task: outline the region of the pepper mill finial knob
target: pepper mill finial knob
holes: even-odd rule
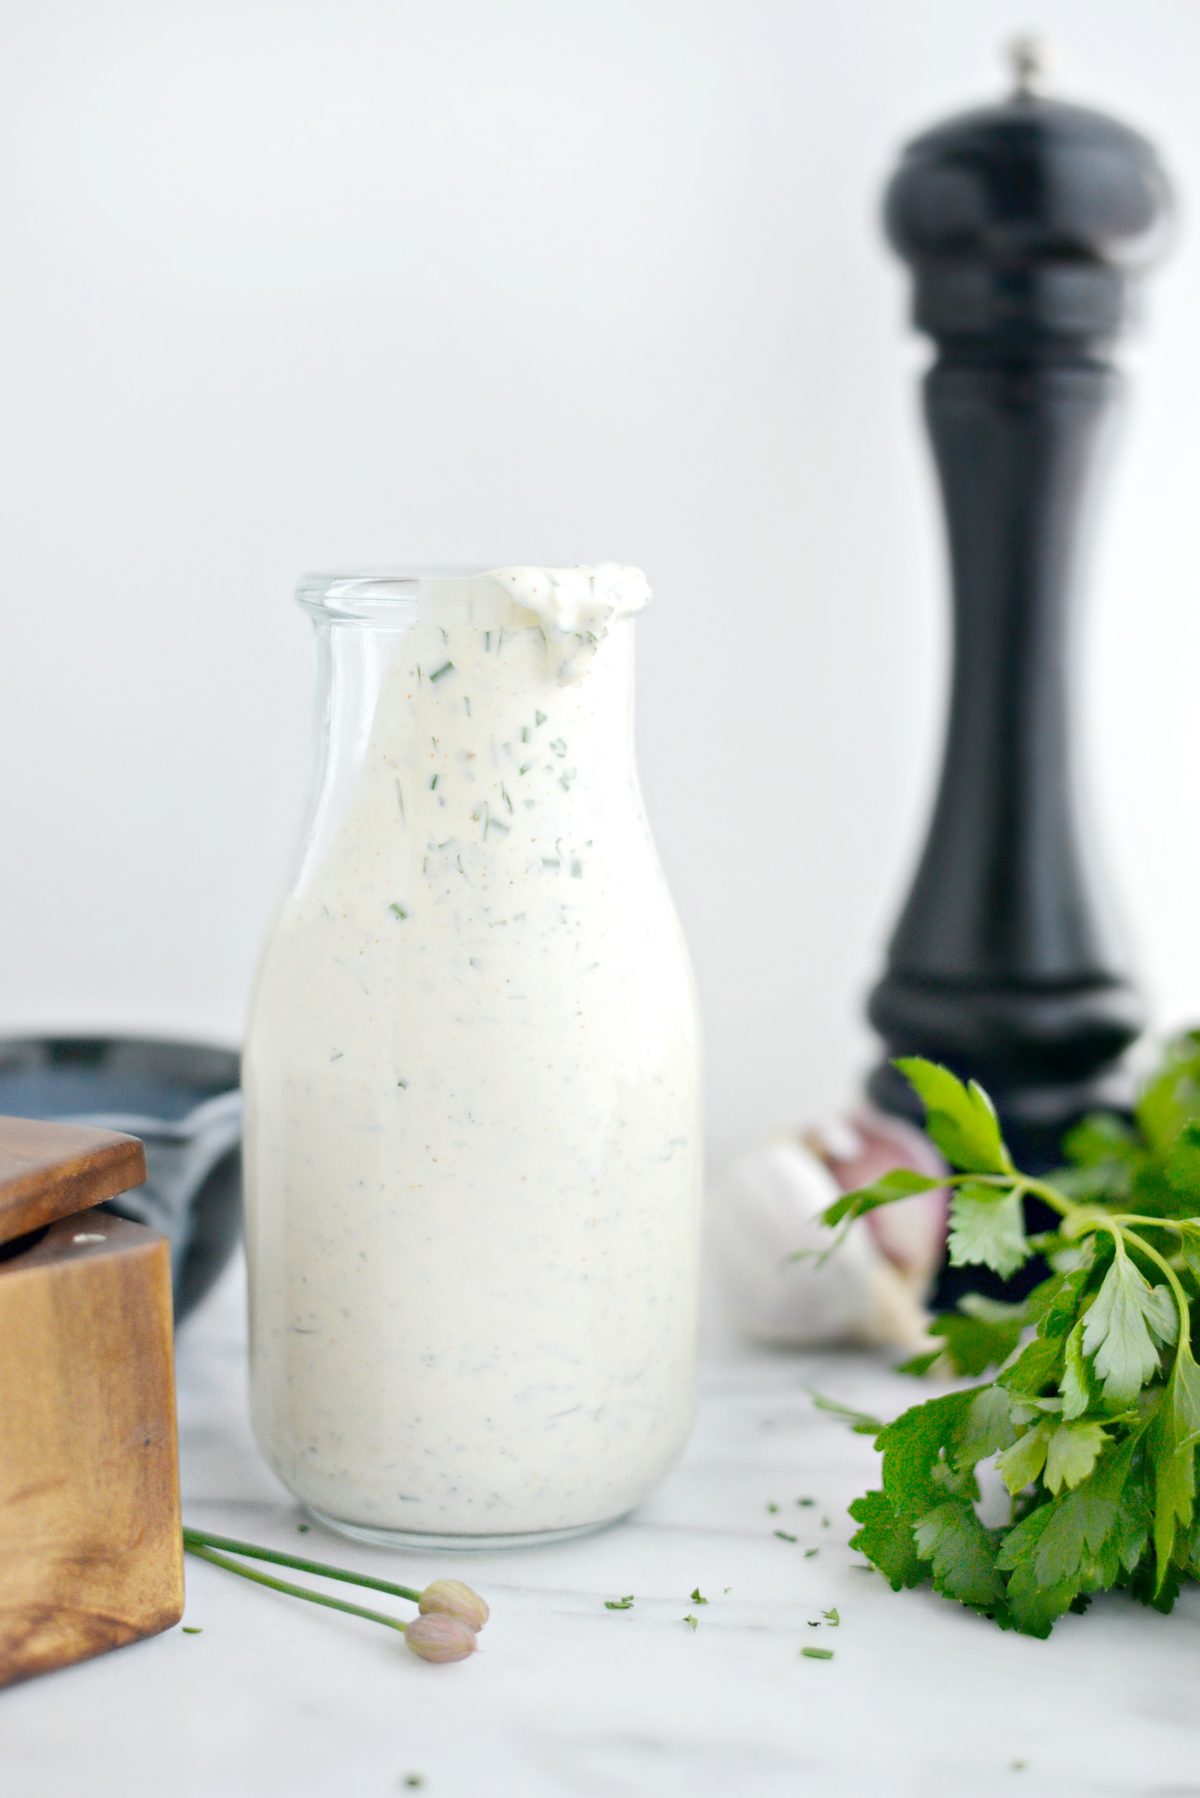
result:
[[[1030,98],[1040,95],[1044,90],[1053,60],[1048,41],[1032,33],[1016,36],[1006,47],[1006,59],[1012,75],[1014,97]]]

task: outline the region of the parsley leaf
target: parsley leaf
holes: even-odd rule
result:
[[[924,1584],[929,1576],[929,1567],[916,1550],[911,1519],[898,1515],[882,1491],[874,1490],[855,1500],[849,1508],[850,1515],[860,1526],[848,1545],[861,1553],[878,1568],[895,1590]]]
[[[901,1058],[894,1064],[923,1101],[926,1111],[926,1128],[930,1137],[952,1165],[968,1172],[995,1174],[1011,1173],[1012,1165],[990,1097],[974,1081],[965,1084],[945,1067],[920,1058]]]
[[[1006,1194],[994,1188],[966,1185],[955,1193],[952,1201],[949,1255],[952,1266],[983,1264],[1007,1278],[1024,1264],[1031,1251],[1025,1232],[1020,1188]]]
[[[925,1585],[1018,1631],[1045,1637],[1064,1613],[1085,1611],[1096,1595],[1119,1586],[1140,1602],[1169,1612],[1185,1583],[1200,1580],[1200,1368],[1191,1347],[1200,1329],[1200,1031],[1175,1039],[1139,1099],[1132,1122],[1097,1114],[1075,1128],[1064,1147],[1073,1165],[1050,1180],[1014,1169],[987,1096],[943,1068],[915,1060],[899,1064],[925,1102],[931,1136],[962,1173],[943,1180],[953,1189],[950,1258],[958,1265],[985,1265],[1006,1276],[1039,1251],[1054,1270],[1018,1305],[971,1296],[930,1325],[928,1350],[907,1365],[911,1371],[937,1364],[984,1380],[966,1391],[939,1393],[887,1423],[821,1400],[823,1407],[873,1438],[882,1458],[882,1485],[851,1503],[852,1545],[898,1589]],[[1014,1500],[1007,1524],[982,1513],[980,1470],[991,1462]],[[841,1207],[843,1221],[901,1194],[906,1176],[885,1176]],[[1027,1240],[1022,1208],[1028,1194],[1061,1215],[1061,1227]]]
[[[1158,1370],[1159,1360],[1155,1340],[1164,1345],[1174,1341],[1178,1323],[1171,1295],[1165,1287],[1152,1287],[1131,1259],[1118,1236],[1113,1260],[1083,1324],[1082,1346],[1085,1354],[1092,1357],[1106,1397],[1114,1401],[1131,1400]]]
[[[976,1608],[992,1611],[1003,1607],[1005,1589],[995,1566],[996,1544],[995,1534],[984,1527],[969,1500],[955,1498],[934,1508],[918,1520],[913,1529],[918,1552],[931,1563],[933,1584],[942,1594]]]
[[[894,1169],[884,1174],[870,1185],[844,1193],[821,1213],[821,1220],[827,1225],[832,1226],[911,1196],[936,1189],[944,1183],[940,1180],[905,1169]]]

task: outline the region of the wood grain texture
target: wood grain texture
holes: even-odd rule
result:
[[[171,1626],[182,1614],[183,1588],[168,1245],[157,1233],[97,1210],[52,1224],[34,1244],[0,1263],[0,1686],[93,1656]]]
[[[143,1144],[132,1136],[81,1126],[0,1116],[0,1245],[139,1185],[147,1178]]]

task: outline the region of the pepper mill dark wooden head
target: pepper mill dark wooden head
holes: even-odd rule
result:
[[[1136,302],[1137,277],[1162,247],[1170,209],[1168,184],[1151,144],[1115,119],[1041,96],[1035,53],[1025,44],[1015,51],[1016,91],[1000,104],[955,117],[910,143],[886,193],[888,239],[914,273],[914,322],[935,341],[936,357],[925,379],[925,410],[945,505],[954,603],[954,665],[944,765],[927,841],[868,1011],[891,1056],[920,1052],[982,1080],[996,1099],[1015,1147],[1042,1162],[1052,1158],[1063,1131],[1082,1110],[1121,1098],[1120,1058],[1143,1026],[1143,1007],[1097,873],[1076,782],[1073,720],[1075,568],[1092,501],[1097,454],[1121,384],[1109,355]],[[885,1110],[912,1115],[911,1094],[886,1062],[870,1078],[871,1095]]]

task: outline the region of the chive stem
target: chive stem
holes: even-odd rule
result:
[[[246,1579],[283,1594],[297,1597],[334,1610],[378,1623],[403,1634],[408,1626],[404,1621],[365,1607],[346,1602],[241,1565],[236,1561],[194,1540],[188,1542],[185,1537],[185,1550],[194,1556]]]
[[[376,1577],[357,1573],[332,1565],[230,1538],[185,1527],[183,1531],[184,1546],[190,1553],[205,1549],[221,1550],[315,1575],[352,1584],[416,1602],[421,1598],[420,1591]]]

